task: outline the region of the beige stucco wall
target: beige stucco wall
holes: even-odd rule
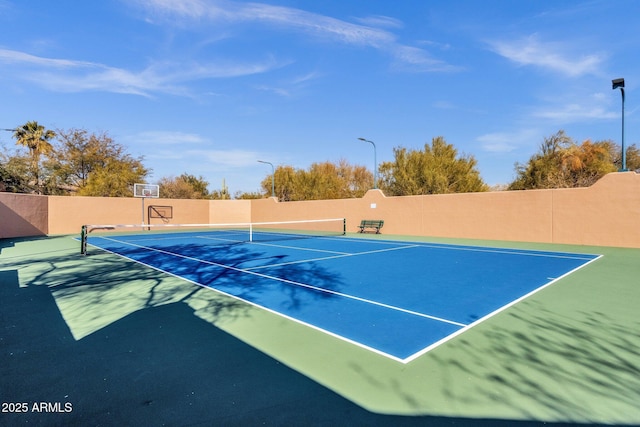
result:
[[[219,223],[244,223],[251,222],[251,200],[214,200],[209,202],[209,219],[208,223],[216,224]]]
[[[348,232],[355,232],[361,219],[384,219],[383,233],[390,234],[533,242],[561,243],[627,247],[640,247],[640,175],[632,172],[608,174],[590,188],[494,192],[421,196],[387,197],[379,190],[371,190],[361,199],[277,203],[274,199],[255,200],[252,204],[251,221],[293,220],[303,218],[323,218],[346,217]]]
[[[8,238],[24,236],[48,235],[48,198],[45,196],[8,193],[0,193],[0,238]]]
[[[172,224],[205,224],[210,223],[209,212],[209,202],[201,200],[151,199],[133,198],[125,198],[49,196],[49,235],[79,233],[82,225],[141,224],[144,216],[144,223],[159,224],[167,223]],[[148,209],[150,205],[167,206],[172,206],[172,218],[167,220],[156,218],[148,219]]]
[[[499,192],[419,196],[387,197],[379,190],[371,190],[361,199],[292,202],[280,203],[272,199],[255,200],[252,206],[252,220],[257,222],[283,220],[333,218],[345,217],[347,221],[347,232],[356,232],[361,219],[381,219],[385,221],[383,233],[390,234],[466,238],[542,242],[550,242],[552,238],[552,194],[551,190],[543,191]]]
[[[258,222],[346,217],[348,232],[355,232],[361,219],[385,219],[383,234],[390,234],[576,244],[628,247],[640,247],[640,175],[632,172],[609,174],[589,188],[498,192],[400,197],[386,197],[380,190],[371,190],[361,199],[290,202],[278,202],[274,199],[246,200],[192,200],[146,199],[144,213],[146,218],[148,204],[173,206],[173,218],[165,222],[179,224],[184,223],[201,224],[205,223]],[[20,195],[0,192],[0,237],[64,234],[78,233],[82,224],[140,224],[142,220],[142,198],[104,198]],[[151,223],[163,223],[162,219],[154,219]]]
[[[575,189],[553,190],[553,243],[570,243],[592,245],[628,247],[640,247],[640,175],[632,172],[609,174],[589,188]]]

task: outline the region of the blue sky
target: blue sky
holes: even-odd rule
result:
[[[612,78],[626,78],[625,143],[640,143],[637,88],[640,77],[640,2],[633,0],[554,1],[298,0],[269,0],[262,2],[203,0],[0,0],[0,128],[13,128],[33,119],[50,129],[82,128],[95,133],[105,132],[154,170],[149,182],[186,173],[205,177],[213,191],[222,187],[223,178],[231,191],[256,191],[272,170],[257,159],[304,169],[314,162],[341,160],[373,168],[373,146],[356,138],[363,137],[376,142],[378,163],[393,159],[393,147],[421,148],[434,137],[442,136],[462,153],[475,156],[483,179],[490,185],[509,183],[514,177],[514,163],[525,163],[546,137],[562,129],[578,141],[611,139],[621,143],[621,94],[610,87]],[[2,132],[0,142],[5,147],[14,148],[10,133]]]

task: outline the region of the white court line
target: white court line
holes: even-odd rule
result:
[[[382,249],[370,251],[361,252],[353,253],[346,253],[339,255],[309,259],[300,260],[287,262],[276,264],[271,264],[253,267],[246,268],[247,271],[261,269],[304,263],[311,262],[333,259],[356,256],[365,255],[376,253],[392,251],[411,248],[420,247],[417,245],[411,245],[407,246],[403,246],[392,248]]]
[[[589,261],[593,258],[590,256],[579,256],[577,253],[574,257],[571,254],[540,251],[528,251],[524,249],[497,249],[482,247],[475,248],[471,247],[454,246],[434,244],[422,244],[418,246],[437,249],[455,250],[491,253],[496,253],[512,255],[531,256],[567,259],[573,259]]]
[[[183,235],[166,235],[162,237],[155,235],[149,235],[142,237],[135,236],[135,242],[154,241],[159,241],[174,240],[194,238],[213,240],[217,240],[221,241],[239,243],[247,243],[247,240],[217,237],[203,236],[205,235],[190,234],[188,237]],[[243,234],[241,233],[233,233],[227,232],[226,235]],[[119,240],[111,239],[115,241],[124,242]],[[104,236],[95,236],[98,237],[106,237]]]
[[[587,262],[578,266],[575,268],[537,288],[484,316],[465,326],[455,332],[432,344],[426,347],[420,351],[402,360],[403,363],[408,363],[444,343],[467,331],[475,326],[496,315],[548,287],[565,277],[602,258],[602,255],[599,255],[595,258],[591,259]]]
[[[455,250],[476,252],[497,253],[513,255],[528,256],[545,257],[567,259],[573,259],[589,261],[598,256],[597,254],[573,254],[569,253],[530,249],[508,248],[495,248],[478,246],[478,247],[441,243],[414,242],[413,246],[437,249]],[[374,243],[380,245],[396,245],[400,243],[409,243],[400,241],[366,239],[357,237],[346,239],[350,242],[367,244]],[[346,240],[342,237],[321,237],[322,239],[331,240]]]
[[[104,248],[99,248],[103,251],[121,257],[130,261],[144,266],[187,282],[207,290],[213,292],[238,300],[250,305],[300,324],[356,346],[393,360],[400,363],[406,363],[403,359],[352,339],[346,337],[339,334],[312,324],[259,304],[239,297],[229,293],[203,284],[191,279],[161,269],[141,262],[123,255]],[[97,246],[90,244],[92,246],[97,247]]]
[[[292,249],[306,251],[326,253],[329,253],[346,256],[353,254],[347,252],[335,251],[319,249],[308,248],[293,246],[275,244],[271,244],[257,241],[259,242],[254,241],[250,244],[257,245],[266,246],[279,248]]]
[[[202,284],[181,276],[144,263],[101,247],[101,249],[153,269],[189,282],[215,292],[237,299],[254,306],[312,328],[342,340],[386,357],[401,363],[406,364],[454,338],[490,318],[567,276],[601,258],[603,255],[591,255],[595,258],[561,256],[562,258],[583,259],[589,261],[556,278],[548,277],[549,282],[539,287],[469,324],[464,324],[419,313],[345,294],[316,287],[309,285],[254,272],[182,255],[125,242],[121,242],[115,239],[104,237],[99,237],[104,239],[163,253],[232,270],[312,289],[392,309],[427,318],[452,324],[461,327],[457,331],[405,358],[400,358],[330,331],[279,312],[212,287]],[[392,250],[402,249],[411,247],[430,246],[431,245],[415,245],[387,249]],[[495,250],[490,250],[487,252],[493,252],[513,254],[514,252]],[[474,250],[470,248],[443,247],[449,249]],[[383,252],[386,250],[377,250],[369,252]],[[443,248],[439,244],[432,247]],[[528,255],[525,253],[515,253],[522,255]],[[545,254],[533,254],[543,256]]]
[[[102,236],[100,238],[118,243],[140,248],[177,257],[207,264],[231,270],[277,281],[318,291],[378,306],[405,313],[437,321],[463,327],[467,325],[455,321],[434,316],[375,301],[319,287],[303,283],[277,277],[214,262],[167,251],[153,248],[128,242],[122,242],[118,240]],[[146,264],[125,256],[122,256],[144,265]]]

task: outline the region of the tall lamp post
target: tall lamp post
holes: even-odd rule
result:
[[[627,171],[626,164],[626,155],[624,135],[624,115],[625,93],[624,89],[625,85],[624,78],[620,78],[612,80],[612,89],[620,88],[621,93],[622,97],[622,138],[621,142],[622,150],[622,166],[621,171]]]
[[[374,151],[374,189],[377,189],[377,180],[378,182],[377,173],[377,151],[376,146],[374,142],[361,137],[360,136],[359,140],[370,143],[373,145]]]
[[[271,165],[272,171],[272,197],[275,197],[275,170],[274,165],[270,162],[259,160],[257,161],[260,163]]]
[[[0,128],[0,131],[14,132],[14,133],[18,130],[16,129]]]

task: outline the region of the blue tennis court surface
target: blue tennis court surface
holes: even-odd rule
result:
[[[120,236],[88,236],[89,244],[268,310],[399,361],[406,363],[487,318],[598,258],[597,255],[361,239],[345,237],[329,237],[278,239],[272,241],[234,242],[232,236],[204,233],[172,234],[145,233]]]

